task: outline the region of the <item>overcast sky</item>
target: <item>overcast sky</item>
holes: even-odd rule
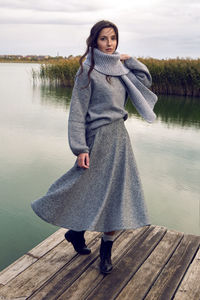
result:
[[[93,24],[100,20],[105,19],[112,21],[118,26],[120,35],[118,52],[127,53],[137,57],[153,57],[157,58],[182,57],[188,57],[195,58],[200,57],[200,0],[81,0],[0,0],[0,54],[39,54],[56,56],[58,54],[63,56],[84,54],[86,46],[86,39]]]

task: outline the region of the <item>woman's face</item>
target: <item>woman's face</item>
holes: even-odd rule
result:
[[[105,28],[100,31],[97,41],[97,46],[99,50],[105,53],[110,54],[114,53],[117,46],[117,38],[114,29],[111,27],[107,28]]]

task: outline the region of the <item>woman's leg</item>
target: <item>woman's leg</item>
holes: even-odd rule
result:
[[[100,270],[103,274],[107,274],[111,272],[112,270],[111,252],[113,243],[115,236],[115,231],[110,231],[112,232],[104,232],[101,239],[100,252]]]

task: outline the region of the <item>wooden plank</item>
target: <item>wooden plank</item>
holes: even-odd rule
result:
[[[17,260],[2,271],[1,270],[0,277],[0,284],[5,285],[14,278],[26,269],[36,261],[37,261],[37,258],[32,257],[28,255],[24,255]]]
[[[166,229],[159,227],[155,226],[151,226],[136,242],[122,258],[115,267],[112,272],[109,276],[105,276],[98,286],[96,287],[86,299],[89,300],[110,300],[115,298],[128,282],[129,280],[142,264],[150,254],[166,233]]]
[[[6,285],[7,283],[18,275],[26,269],[35,262],[38,258],[42,256],[53,248],[62,241],[64,240],[64,232],[66,232],[66,229],[60,229],[57,231],[42,242],[26,254],[17,260],[2,271],[0,273],[0,284]]]
[[[199,246],[200,238],[196,236],[190,235],[184,235],[184,236],[171,258],[162,271],[160,275],[153,285],[145,299],[146,300],[165,299],[169,299],[173,298],[175,292],[184,275],[196,252]]]
[[[131,279],[121,292],[116,299],[118,300],[141,299],[143,299],[146,295],[151,286],[154,282],[176,248],[183,236],[184,235],[178,232],[168,231],[160,242],[147,259]]]
[[[93,253],[88,256],[81,256],[76,254],[71,244],[65,241],[64,236],[66,229],[60,229],[47,239],[41,243],[0,273],[0,278],[4,280],[5,286],[0,280],[0,300],[39,299],[80,300],[85,299],[89,300],[134,299],[167,299],[171,299],[175,296],[174,300],[198,299],[200,292],[200,286],[197,282],[200,274],[200,252],[198,250],[200,242],[200,237],[189,235],[185,235],[178,246],[178,235],[180,239],[181,233],[174,233],[171,240],[169,235],[171,231],[166,232],[165,228],[156,226],[144,227],[146,228],[121,232],[114,243],[112,257],[114,268],[111,274],[107,276],[100,274],[99,269],[99,249],[100,234],[95,232],[86,232],[86,239],[87,243],[91,244]]]
[[[28,253],[38,258],[42,257],[45,254],[56,246],[60,243],[65,240],[65,239],[64,235],[67,230],[68,229],[62,228],[58,230],[43,241],[31,250]]]
[[[99,263],[100,261],[98,252],[98,259],[94,261],[94,263],[90,265],[86,271],[81,274],[69,287],[67,290],[66,287],[64,293],[56,299],[63,300],[80,300],[85,298],[91,291],[102,279],[105,276],[99,272]],[[112,260],[114,266],[116,263],[125,252],[127,252],[132,243],[148,229],[148,226],[143,227],[135,230],[128,230],[124,232],[114,241],[112,255]]]
[[[26,296],[27,297],[31,295],[35,291],[41,287],[46,281],[77,255],[73,248],[72,244],[65,241],[63,241],[46,254],[39,259],[27,269],[12,280],[5,286],[0,289],[0,296],[7,297],[6,300],[11,299],[14,297],[22,297]],[[97,232],[89,232],[87,235],[89,241],[93,240],[97,236]]]
[[[199,283],[200,277],[200,249],[199,249],[195,257],[186,274],[184,278],[175,295],[174,300],[178,300],[199,299],[200,297],[200,281]]]
[[[92,252],[90,255],[84,256],[79,255],[73,260],[69,264],[65,266],[48,281],[45,285],[41,287],[41,289],[32,295],[29,299],[48,299],[48,300],[57,298],[65,289],[73,283],[73,281],[77,279],[88,267],[90,265],[97,259],[98,255],[99,239],[100,241],[101,235],[100,233],[92,242],[90,245]],[[121,233],[122,232],[117,233],[120,235]]]

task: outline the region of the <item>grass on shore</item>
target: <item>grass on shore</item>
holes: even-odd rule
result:
[[[171,59],[166,59],[142,58],[138,58],[138,60],[145,64],[148,68],[152,76],[153,84],[151,88],[154,92],[158,94],[171,95],[194,96],[200,96],[200,59],[181,58]],[[55,62],[55,61],[50,62],[41,65],[40,69],[39,74],[34,71],[32,72],[33,78],[39,77],[42,81],[51,85],[59,85],[63,86],[72,87],[74,82],[74,78],[77,71],[79,67],[79,57],[76,57],[68,59],[61,59]]]

